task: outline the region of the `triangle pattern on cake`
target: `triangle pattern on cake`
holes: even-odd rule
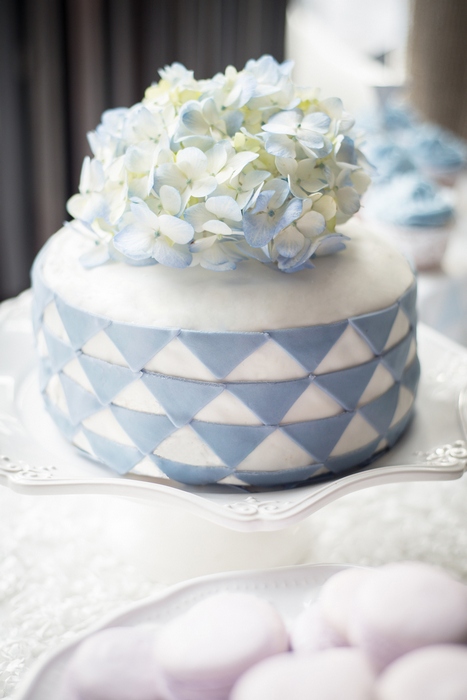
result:
[[[108,326],[111,321],[74,308],[67,305],[64,301],[57,297],[55,302],[59,315],[67,333],[74,350],[78,350],[94,335]]]
[[[317,375],[314,380],[314,383],[325,391],[332,397],[338,401],[345,410],[353,410],[355,409],[380,360],[374,360],[358,366],[327,374]]]
[[[96,458],[117,472],[122,475],[127,473],[137,464],[142,460],[144,455],[135,447],[120,444],[98,435],[83,427],[83,431],[91,446]]]
[[[347,320],[337,323],[325,325],[309,327],[269,331],[270,337],[282,347],[308,371],[313,372],[328,353],[345,330],[348,324]]]
[[[314,459],[318,462],[325,462],[338,442],[354,415],[354,413],[348,412],[333,417],[317,420],[281,426],[281,430],[291,437],[300,445],[309,452]]]
[[[300,396],[309,386],[311,380],[307,379],[302,379],[282,382],[242,383],[228,385],[228,391],[236,396],[267,425],[278,425],[283,417]]]
[[[60,431],[65,435],[67,439],[71,441],[77,431],[77,426],[72,424],[70,421],[63,413],[49,398],[46,393],[44,396],[44,400],[48,411],[57,425]]]
[[[405,371],[402,378],[402,384],[408,389],[415,395],[418,384],[420,377],[420,363],[417,357],[415,358],[409,367]]]
[[[142,453],[146,455],[150,453],[169,435],[176,429],[171,421],[166,416],[140,412],[114,405],[111,405],[110,408],[117,421],[132,440],[136,446]]]
[[[48,357],[46,358],[43,357],[39,359],[39,388],[42,393],[44,391],[53,373],[52,372],[49,359]]]
[[[374,441],[354,451],[341,456],[331,457],[328,461],[326,465],[333,474],[338,474],[354,467],[363,467],[373,456],[380,442],[380,438],[376,438]]]
[[[221,379],[227,376],[240,363],[268,340],[268,336],[263,333],[206,332],[189,330],[181,330],[179,337],[183,343],[213,374],[216,378]]]
[[[391,373],[396,381],[400,381],[403,374],[409,351],[412,339],[412,334],[409,334],[408,336],[392,349],[386,352],[382,358],[383,363]]]
[[[417,315],[416,310],[417,288],[415,283],[403,295],[400,300],[400,305],[403,310],[406,314],[409,320],[413,327],[417,326],[416,325]]]
[[[108,363],[102,360],[81,354],[78,359],[90,382],[100,402],[105,405],[111,402],[119,393],[124,388],[133,381],[141,376],[141,372],[136,373],[125,367]]]
[[[385,435],[391,423],[397,407],[400,388],[400,384],[396,384],[390,389],[378,398],[364,406],[360,407],[359,411],[365,418],[378,432],[381,436]]]
[[[72,423],[76,425],[96,412],[101,410],[102,406],[94,395],[81,387],[81,386],[62,372],[59,376],[64,391],[69,413]]]
[[[75,357],[75,353],[72,348],[61,340],[50,333],[44,325],[43,332],[49,356],[51,369],[54,373],[59,371],[70,361]]]
[[[396,303],[385,309],[375,312],[351,318],[350,323],[354,326],[365,339],[376,354],[381,354],[386,344],[399,309],[399,305]]]
[[[191,426],[195,431],[220,458],[229,467],[235,467],[247,457],[269,434],[274,431],[274,427],[264,426],[243,426],[207,423],[192,421]]]
[[[196,466],[174,462],[170,460],[153,455],[149,455],[158,467],[171,479],[185,484],[202,486],[215,483],[231,474],[233,470],[227,467],[206,467]]]
[[[193,381],[160,375],[145,373],[142,376],[142,381],[160,403],[175,426],[181,427],[192,421],[193,417],[207,404],[219,395],[225,388],[223,384],[217,384]]]
[[[105,332],[115,345],[127,362],[130,368],[134,371],[139,371],[164,347],[178,334],[178,330],[174,329],[156,329],[140,327],[129,324],[122,324],[113,322],[105,330]]]

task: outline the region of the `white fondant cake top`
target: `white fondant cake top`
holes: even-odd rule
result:
[[[70,229],[63,229],[54,236],[47,247],[42,267],[45,284],[71,305],[118,322],[165,328],[220,331],[256,331],[309,326],[336,322],[357,315],[373,312],[391,305],[412,285],[414,276],[408,263],[392,246],[366,230],[357,222],[349,222],[343,230],[351,236],[346,249],[332,256],[314,259],[315,268],[290,274],[279,272],[255,261],[242,262],[235,270],[220,273],[197,267],[182,270],[163,266],[134,267],[115,261],[90,269],[84,269],[78,258],[93,246],[93,242]]]

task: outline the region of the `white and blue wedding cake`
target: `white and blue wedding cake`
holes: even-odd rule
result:
[[[49,240],[33,266],[34,320],[39,357],[41,389],[47,409],[64,436],[84,453],[122,474],[132,472],[198,485],[216,483],[265,487],[297,483],[363,466],[396,442],[411,419],[419,374],[415,337],[416,284],[410,265],[392,247],[348,219],[356,212],[369,181],[364,160],[352,131],[353,122],[338,99],[320,100],[315,91],[296,88],[290,80],[291,65],[263,57],[238,72],[232,67],[210,80],[198,80],[178,63],[161,71],[161,81],[149,88],[141,105],[105,113],[100,127],[88,136],[94,157],[84,160],[79,192],[67,204],[73,220]]]

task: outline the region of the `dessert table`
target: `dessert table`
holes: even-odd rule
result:
[[[412,471],[420,467],[420,481],[409,481],[417,475],[388,472],[390,484],[368,479],[379,470],[367,470],[364,483],[334,492],[332,498],[300,497],[301,489],[277,494],[240,494],[236,497],[260,528],[239,528],[221,518],[207,517],[206,501],[212,513],[216,512],[209,495],[203,502],[198,493],[190,496],[199,509],[190,511],[180,493],[177,501],[159,508],[157,498],[139,499],[127,494],[71,487],[55,493],[47,479],[22,483],[14,478],[16,466],[3,470],[0,493],[0,698],[13,698],[19,682],[39,657],[112,612],[166,588],[170,582],[234,568],[249,569],[299,563],[340,563],[372,566],[395,560],[416,559],[441,565],[467,583],[467,510],[467,478],[460,478],[465,464],[467,412],[463,402],[459,413],[457,404],[462,388],[467,385],[467,350],[422,325],[419,334],[423,389],[419,410],[425,434],[415,433],[420,444],[418,453],[409,438],[395,455],[410,457]],[[31,334],[25,313],[10,313],[15,303],[27,308],[28,296],[0,305],[0,319],[8,313],[18,333]],[[4,455],[11,431],[8,414],[0,414],[0,454]],[[5,398],[12,387],[12,378],[0,365],[0,388]],[[289,504],[298,498],[299,506],[291,518],[286,506],[277,514],[277,502]],[[391,465],[390,452],[383,464]],[[264,524],[273,521],[273,529]]]

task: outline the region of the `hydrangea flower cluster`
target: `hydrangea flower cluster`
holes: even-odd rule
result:
[[[161,80],[148,89],[142,102],[128,109],[116,109],[104,112],[101,124],[88,137],[94,157],[84,159],[78,194],[68,200],[68,211],[75,219],[68,225],[93,237],[96,245],[81,261],[88,267],[116,258],[135,264],[160,264],[181,268],[198,265],[217,271],[232,270],[240,260],[253,258],[289,273],[311,265],[310,258],[342,249],[346,238],[334,229],[358,211],[361,197],[369,183],[367,163],[350,132],[354,123],[337,97],[320,101],[316,90],[296,88],[291,79],[292,62],[277,63],[270,55],[249,61],[240,73],[232,65],[209,80],[195,80],[193,73],[177,62],[160,71]]]

